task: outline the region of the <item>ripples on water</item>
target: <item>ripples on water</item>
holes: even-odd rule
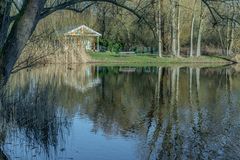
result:
[[[7,85],[0,112],[0,138],[1,150],[0,154],[2,158],[21,159],[91,159],[111,160],[116,159],[122,160],[144,159],[240,159],[240,147],[238,142],[240,138],[240,111],[239,107],[240,75],[234,67],[210,68],[198,68],[176,67],[172,68],[156,67],[131,68],[125,67],[76,66],[70,70],[64,67],[53,66],[29,70],[24,70],[13,74]]]

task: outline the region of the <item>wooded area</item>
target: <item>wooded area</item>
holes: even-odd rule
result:
[[[240,0],[235,0],[0,0],[0,155],[0,159],[66,159],[123,160],[178,159],[240,159],[240,147],[238,142],[240,138],[239,118],[240,110],[240,40]]]
[[[85,0],[81,1],[77,0],[32,0],[12,1],[2,0],[0,3],[0,27],[1,71],[2,77],[8,78],[15,64],[32,34],[37,37],[44,33],[55,32],[72,25],[77,25],[87,23],[92,27],[100,31],[103,36],[101,40],[102,45],[112,50],[136,50],[144,51],[140,48],[147,48],[147,51],[158,52],[159,57],[165,54],[179,57],[183,55],[198,56],[205,52],[211,52],[218,53],[220,49],[222,55],[230,55],[238,52],[239,30],[238,32],[239,6],[239,2],[234,0],[217,1],[207,0],[128,0],[121,1],[119,0]]]

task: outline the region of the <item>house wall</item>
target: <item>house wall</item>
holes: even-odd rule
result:
[[[85,49],[88,50],[96,50],[96,38],[94,37],[65,37],[63,41],[64,41],[63,44],[64,44],[66,48],[79,48],[77,47],[81,48],[81,45],[84,45]]]

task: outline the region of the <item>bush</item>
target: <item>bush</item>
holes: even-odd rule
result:
[[[100,43],[101,46],[106,47],[108,51],[114,52],[118,52],[122,50],[123,46],[120,42],[116,42],[108,39],[100,39],[99,43]]]

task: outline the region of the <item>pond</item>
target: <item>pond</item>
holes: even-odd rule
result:
[[[240,75],[238,66],[212,67],[183,67],[179,66],[169,67],[108,67],[83,65],[81,66],[53,66],[34,68],[30,70],[23,70],[13,74],[8,81],[0,110],[0,129],[1,159],[65,159],[105,160],[164,159],[240,159]]]

